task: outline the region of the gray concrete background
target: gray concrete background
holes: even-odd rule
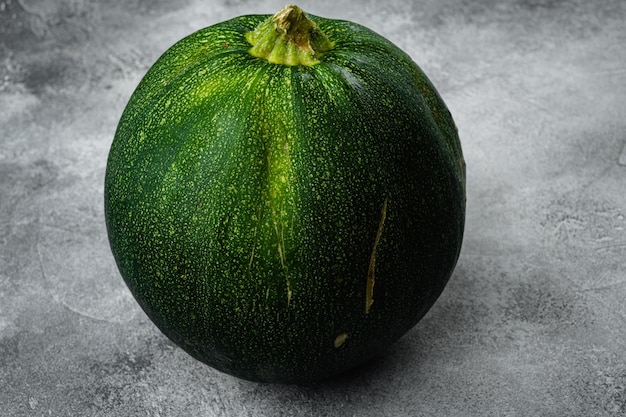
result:
[[[626,415],[626,65],[626,2],[618,0],[416,1],[299,1],[308,13],[357,21],[388,37],[416,60],[436,85],[457,120],[468,167],[468,209],[465,242],[458,266],[445,292],[427,316],[383,357],[334,380],[307,386],[267,385],[238,380],[194,361],[160,334],[131,298],[118,273],[108,247],[102,209],[103,177],[107,154],[120,113],[141,76],[166,48],[192,31],[241,14],[276,12],[284,0],[168,1],[0,0],[0,416],[601,416]]]

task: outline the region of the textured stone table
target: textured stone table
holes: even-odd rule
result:
[[[7,416],[597,416],[626,415],[626,2],[619,0],[596,2],[567,0],[467,1],[302,1],[299,5],[313,14],[356,21],[374,29],[408,52],[432,79],[457,120],[468,168],[468,213],[464,247],[455,272],[442,297],[423,320],[384,356],[332,381],[306,386],[267,385],[238,380],[202,365],[171,344],[146,318],[122,282],[109,250],[103,220],[103,177],[107,154],[122,109],[144,72],[167,47],[193,30],[245,13],[275,13],[283,1],[116,1],[112,2],[0,0],[0,415]]]

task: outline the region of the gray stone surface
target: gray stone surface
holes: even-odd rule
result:
[[[192,31],[240,14],[276,12],[284,1],[166,1],[0,0],[0,415],[9,416],[603,416],[626,415],[626,2],[621,0],[401,1],[302,1],[298,4],[310,13],[356,21],[377,30],[408,52],[433,80],[457,120],[468,166],[468,214],[464,246],[457,268],[445,292],[427,316],[383,357],[334,380],[306,386],[267,385],[238,380],[202,365],[171,344],[148,320],[124,286],[109,250],[103,220],[103,177],[107,154],[121,110],[144,72],[167,47]]]

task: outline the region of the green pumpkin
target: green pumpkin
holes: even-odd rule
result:
[[[347,370],[379,354],[414,326],[437,300],[453,271],[461,248],[465,214],[465,168],[456,127],[442,99],[417,65],[389,41],[359,24],[307,15],[295,6],[287,6],[274,16],[256,15],[238,17],[198,31],[176,43],[158,59],[137,87],[121,117],[108,158],[105,183],[105,215],[110,245],[122,277],[145,312],[164,334],[195,358],[219,370],[253,381],[313,382]]]

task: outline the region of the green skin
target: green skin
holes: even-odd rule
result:
[[[217,369],[242,378],[259,381],[307,382],[340,373],[378,354],[413,327],[441,294],[454,268],[461,248],[465,214],[465,168],[454,121],[431,83],[408,56],[383,37],[355,23],[310,16],[333,46],[301,65],[273,63],[250,53],[249,33],[272,16],[243,16],[201,30],[176,43],[153,65],[132,96],[122,116],[109,155],[105,183],[105,213],[110,244],[120,272],[137,301],[160,330],[192,356]]]

